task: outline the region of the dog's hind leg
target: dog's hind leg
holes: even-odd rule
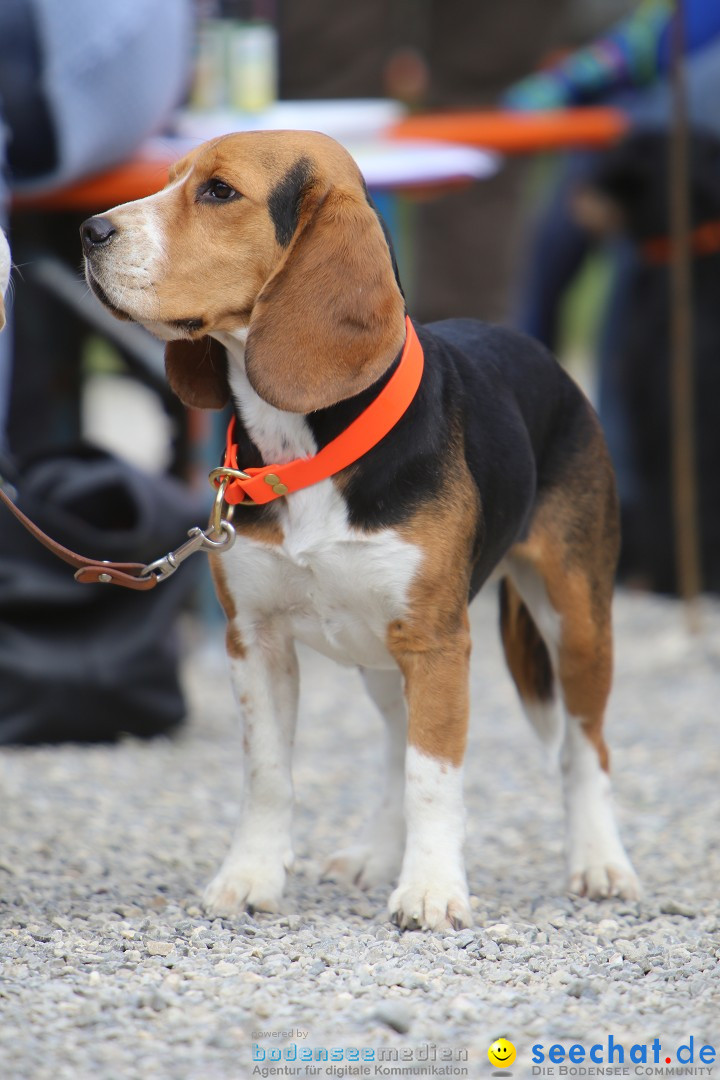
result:
[[[362,668],[361,673],[368,693],[385,721],[385,772],[382,798],[368,821],[359,842],[332,854],[322,875],[327,878],[339,877],[351,880],[362,888],[370,888],[377,884],[395,881],[401,866],[405,840],[405,827],[403,805],[407,719],[402,677],[399,670],[379,670]]]
[[[536,630],[540,630],[553,671],[546,670],[543,652],[535,653],[534,668],[527,658],[539,643],[526,627],[524,667],[515,657],[510,664],[516,679],[526,677],[528,665],[534,674],[536,698],[556,683],[566,718],[560,754],[566,817],[568,884],[570,891],[596,898],[614,895],[630,898],[638,896],[639,884],[619,837],[612,805],[609,772],[609,757],[603,734],[603,721],[612,680],[612,642],[611,607],[616,544],[615,505],[610,481],[605,490],[587,480],[572,491],[558,489],[544,497],[526,541],[514,546],[507,563],[514,587],[530,613]],[[512,590],[507,590],[506,605],[514,603]]]
[[[639,894],[638,882],[619,837],[612,806],[608,751],[603,736],[603,720],[611,683],[612,667],[612,639],[610,607],[593,605],[589,583],[581,577],[571,581],[564,591],[562,632],[558,648],[558,667],[567,722],[561,760],[567,829],[568,881],[570,891],[596,898],[612,895],[633,898]]]

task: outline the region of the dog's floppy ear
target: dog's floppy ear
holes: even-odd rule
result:
[[[224,347],[212,338],[206,336],[196,340],[181,339],[167,342],[165,348],[165,366],[167,378],[171,387],[184,404],[199,409],[222,409],[231,397],[227,377],[227,359]]]
[[[253,388],[266,402],[290,412],[309,413],[357,394],[377,380],[402,348],[405,332],[404,301],[395,278],[391,256],[378,219],[358,183],[358,190],[332,188],[321,195],[311,189],[305,198],[298,225],[283,262],[265,284],[252,310],[245,356],[247,374]]]

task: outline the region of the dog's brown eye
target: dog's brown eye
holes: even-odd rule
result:
[[[205,201],[215,201],[224,202],[239,197],[239,193],[228,184],[219,179],[213,179],[202,185],[198,192],[198,199]]]

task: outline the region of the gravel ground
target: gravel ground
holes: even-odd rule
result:
[[[375,782],[380,724],[365,701],[357,676],[310,653],[303,654],[303,696],[296,762],[298,858],[284,914],[211,921],[203,916],[199,897],[227,847],[238,809],[240,753],[223,663],[211,650],[193,655],[186,667],[193,716],[181,738],[145,745],[129,740],[113,748],[12,749],[0,755],[0,935],[0,1076],[5,1080],[243,1079],[254,1075],[253,1043],[267,1055],[281,1046],[352,1047],[397,1051],[404,1063],[363,1074],[408,1076],[412,1061],[428,1075],[490,1076],[487,1046],[501,1034],[517,1045],[514,1077],[532,1076],[531,1046],[536,1043],[650,1042],[660,1037],[664,1056],[689,1039],[719,1046],[720,866],[717,704],[720,693],[720,605],[706,604],[704,636],[689,641],[678,606],[662,600],[621,594],[616,605],[617,673],[608,726],[622,834],[646,889],[641,902],[589,902],[564,895],[560,788],[522,718],[496,642],[494,601],[481,599],[474,608],[473,722],[466,785],[470,821],[466,855],[477,926],[457,934],[400,933],[385,920],[386,889],[368,893],[317,881],[324,858],[359,832],[366,795]],[[295,1062],[284,1075],[342,1075],[342,1066],[310,1068]],[[441,1073],[440,1048],[452,1050],[455,1072]]]

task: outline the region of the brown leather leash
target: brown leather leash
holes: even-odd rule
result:
[[[219,509],[214,512],[212,523],[206,531],[194,526],[188,533],[189,539],[177,549],[149,564],[103,561],[89,558],[70,550],[51,538],[20,510],[3,488],[0,480],[0,500],[28,532],[52,553],[75,569],[75,579],[80,583],[117,585],[138,591],[150,590],[173,573],[186,558],[200,550],[227,550],[235,541],[235,531],[230,522],[222,517]],[[224,485],[216,504],[221,507]]]
[[[188,531],[188,540],[175,550],[147,565],[94,560],[72,551],[51,538],[20,510],[4,490],[0,476],[0,501],[31,534],[53,554],[75,568],[75,578],[79,583],[112,584],[139,591],[148,591],[175,572],[183,561],[197,551],[225,551],[233,545],[237,534],[231,522],[236,507],[263,504],[331,477],[360,458],[389,432],[406,412],[415,396],[421,381],[424,365],[423,351],[410,319],[406,316],[406,339],[397,368],[378,395],[349,426],[314,455],[284,463],[240,470],[237,461],[237,446],[234,442],[235,417],[230,422],[223,465],[211,472],[209,479],[216,492],[209,527],[204,530],[196,526]]]

